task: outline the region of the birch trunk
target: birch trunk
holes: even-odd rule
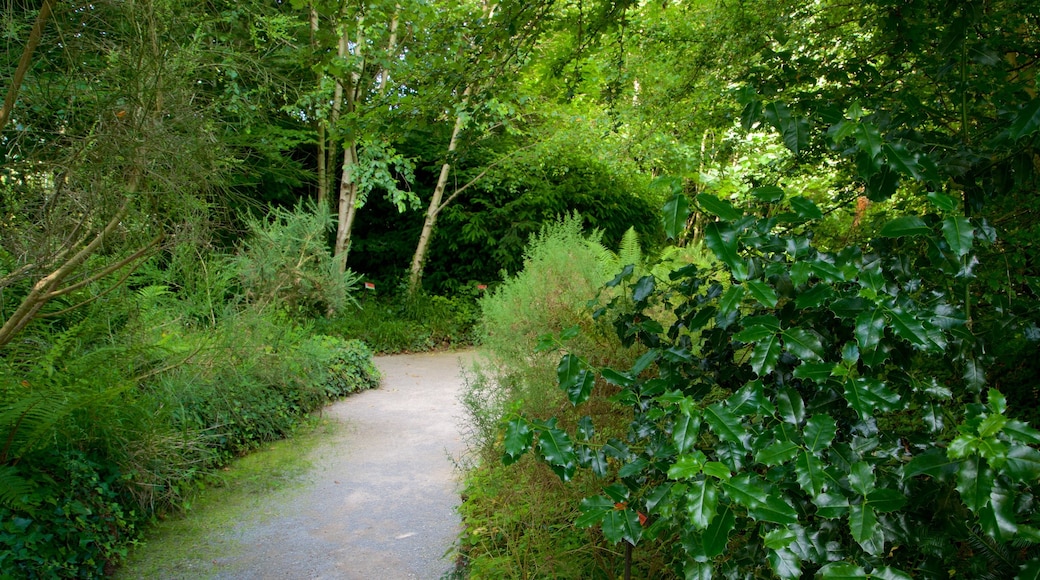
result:
[[[408,286],[409,293],[414,293],[420,286],[426,255],[438,215],[443,208],[442,201],[451,169],[451,163],[446,161],[442,166],[431,200],[428,206],[416,250],[411,263]],[[449,160],[457,148],[458,138],[461,131],[463,120],[460,113],[456,117],[447,152]],[[463,104],[467,103],[470,92],[468,86],[463,95]]]

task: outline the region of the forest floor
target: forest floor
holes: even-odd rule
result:
[[[459,400],[464,381],[461,375],[475,355],[472,351],[381,356],[374,359],[383,376],[381,387],[350,396],[322,410],[324,428],[299,440],[280,441],[269,462],[259,453],[252,468],[262,485],[229,486],[216,501],[203,499],[187,516],[162,523],[154,536],[133,552],[117,578],[317,579],[438,579],[454,572],[453,548],[459,532],[458,462],[464,452],[462,407]],[[277,481],[288,478],[292,482],[282,485]]]

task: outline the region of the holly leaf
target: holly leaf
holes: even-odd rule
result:
[[[549,424],[539,433],[538,448],[546,462],[562,481],[569,481],[576,469],[577,458],[574,452],[572,443],[567,433],[555,427],[554,421]]]
[[[614,544],[624,540],[635,546],[642,536],[642,529],[637,511],[630,509],[615,509],[604,514],[601,525],[604,537]]]
[[[855,504],[850,506],[849,519],[849,524],[852,536],[855,540],[862,545],[870,540],[879,530],[877,518],[873,507],[868,504]]]
[[[813,497],[821,496],[826,489],[826,477],[822,461],[814,455],[804,451],[797,454],[797,458],[795,464],[795,473],[799,486]]]
[[[880,236],[896,238],[906,236],[923,235],[931,234],[931,229],[925,224],[921,218],[914,216],[903,216],[890,221],[883,226],[880,232]]]
[[[1025,105],[1019,112],[1015,119],[1010,126],[1008,135],[1010,139],[1017,140],[1030,135],[1040,130],[1040,99],[1034,99]]]
[[[963,257],[971,251],[974,238],[974,229],[968,219],[962,216],[944,218],[942,225],[943,234],[952,251],[959,257]]]
[[[784,197],[784,191],[782,188],[775,186],[762,186],[751,189],[750,194],[758,200],[768,203],[775,203],[781,201]]]
[[[964,460],[956,475],[956,486],[964,504],[976,514],[989,503],[994,483],[994,474],[985,464],[983,459],[977,455]]]
[[[767,521],[787,526],[796,524],[798,520],[798,515],[796,510],[780,496],[774,495],[768,495],[763,503],[753,506],[748,507],[748,515],[752,518],[759,521]]]
[[[680,192],[676,192],[663,206],[662,220],[666,236],[670,239],[676,239],[685,229],[687,220],[690,214],[689,207],[689,203],[685,195]]]
[[[715,516],[718,503],[718,491],[712,480],[703,479],[690,483],[686,497],[686,505],[690,520],[696,530],[705,530]]]
[[[769,337],[758,342],[754,347],[752,351],[750,363],[755,373],[760,377],[764,377],[773,371],[781,353],[781,344],[779,338],[774,335],[770,335]]]
[[[742,449],[747,451],[747,445],[746,441],[747,435],[746,430],[741,426],[740,422],[736,416],[726,408],[718,404],[713,404],[704,410],[704,418],[712,430],[720,439],[737,445]]]
[[[866,496],[866,502],[870,504],[876,512],[886,513],[899,510],[908,503],[906,496],[902,493],[895,489],[881,488],[869,492]]]
[[[777,395],[777,407],[783,420],[794,425],[800,424],[804,420],[805,414],[805,407],[802,399],[798,392],[790,388],[786,388]]]
[[[886,320],[882,312],[876,309],[862,311],[857,317],[855,325],[855,336],[858,344],[861,350],[867,350],[878,344],[883,336],[886,324]]]
[[[583,499],[580,504],[580,510],[583,514],[576,519],[575,525],[580,528],[587,528],[601,523],[605,515],[615,509],[615,502],[611,499],[604,496],[597,496]]]
[[[700,414],[692,413],[680,413],[674,424],[672,434],[672,439],[679,453],[684,453],[693,447],[699,437],[701,422]]]
[[[725,550],[728,543],[728,537],[735,525],[735,516],[730,506],[725,504],[720,507],[716,517],[711,522],[705,530],[702,536],[704,553],[709,558],[713,558],[722,554]]]
[[[835,562],[827,565],[819,570],[820,577],[825,580],[852,580],[867,579],[868,577],[863,568],[847,562]]]
[[[767,554],[767,559],[771,567],[776,575],[783,579],[796,579],[801,578],[802,572],[800,565],[802,560],[792,551],[786,548],[782,548],[777,550],[769,550]]]
[[[784,344],[788,352],[804,360],[809,360],[822,363],[824,351],[819,335],[802,328],[792,328],[783,332]]]
[[[764,282],[753,280],[746,283],[746,284],[752,296],[760,303],[768,308],[774,308],[778,302],[778,298],[776,293],[769,285]]]
[[[743,217],[743,212],[734,207],[729,201],[722,200],[715,196],[710,194],[699,194],[695,199],[699,206],[706,211],[728,221],[735,221]]]
[[[533,433],[530,428],[528,423],[523,417],[516,417],[507,422],[504,438],[505,455],[503,457],[503,464],[508,465],[514,463],[525,453],[531,449],[533,441]]]
[[[748,268],[746,262],[738,255],[737,232],[731,228],[722,229],[717,222],[712,222],[705,227],[704,234],[705,243],[718,259],[728,266],[734,278],[740,282],[748,279]]]
[[[814,202],[809,199],[802,196],[797,196],[790,199],[790,203],[792,208],[799,217],[805,220],[810,220],[821,219],[823,216],[822,212]]]
[[[756,461],[770,467],[780,465],[794,458],[800,449],[795,443],[788,441],[778,441],[758,451],[755,456]]]
[[[836,434],[837,428],[835,420],[829,415],[818,414],[812,416],[807,423],[804,430],[804,439],[807,450],[813,454],[818,455],[830,446]]]

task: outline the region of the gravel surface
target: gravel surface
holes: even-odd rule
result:
[[[217,558],[206,555],[202,569],[192,566],[198,577],[230,579],[424,579],[438,579],[453,569],[452,548],[459,531],[456,460],[464,449],[460,426],[463,411],[458,399],[462,384],[461,373],[473,356],[472,351],[377,357],[375,362],[384,375],[380,388],[353,395],[325,409],[324,414],[344,424],[308,457],[314,467],[301,484],[261,499],[254,513],[212,539],[211,544],[227,546]]]

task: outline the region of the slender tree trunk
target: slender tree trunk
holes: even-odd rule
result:
[[[327,167],[328,154],[326,150],[326,125],[327,121],[321,118],[317,106],[314,110],[317,139],[317,206],[323,210],[327,208],[329,185],[329,173]],[[310,38],[312,50],[316,55],[318,51],[317,36],[319,29],[319,15],[312,2],[310,6]],[[324,78],[324,73],[320,72],[317,75],[317,88],[320,93]]]
[[[356,215],[358,199],[358,187],[353,175],[357,164],[357,151],[355,143],[344,146],[344,153],[338,210],[338,225],[334,254],[339,272],[345,272],[351,240],[352,226]]]
[[[23,51],[17,67],[6,94],[0,113],[0,132],[9,121],[22,83],[31,63],[32,55],[41,39],[43,30],[52,10],[53,0],[44,0]]]
[[[423,272],[426,255],[438,215],[443,208],[442,201],[451,169],[450,159],[457,148],[459,135],[462,129],[463,119],[461,113],[456,117],[447,152],[449,157],[442,166],[439,177],[427,210],[417,247],[411,265],[408,285],[409,293],[414,293],[419,287]],[[463,104],[467,103],[470,93],[468,86],[463,94]]]

